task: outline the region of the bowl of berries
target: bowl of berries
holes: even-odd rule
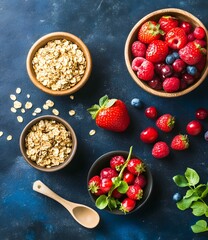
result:
[[[168,8],[155,11],[145,16],[133,27],[128,36],[125,45],[125,51],[124,51],[126,66],[132,78],[141,88],[150,93],[162,97],[176,97],[184,95],[196,89],[205,79],[208,73],[208,59],[207,55],[208,45],[207,47],[208,34],[206,28],[200,20],[190,13],[180,9],[172,8]]]
[[[87,180],[87,185],[89,194],[92,200],[95,204],[97,208],[103,210],[103,209],[113,214],[122,215],[132,213],[141,208],[146,202],[149,198],[152,190],[153,184],[153,180],[152,175],[148,167],[141,159],[137,157],[132,154],[132,146],[129,151],[112,151],[105,154],[99,157],[93,164],[90,169],[88,173]]]

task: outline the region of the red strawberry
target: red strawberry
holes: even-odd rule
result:
[[[180,135],[176,135],[173,139],[171,143],[171,148],[175,150],[184,150],[188,148],[189,146],[189,140],[187,135],[186,135],[178,134]]]
[[[146,59],[151,62],[156,63],[164,61],[166,57],[168,54],[168,46],[164,41],[160,40],[153,40],[148,46],[146,53]]]
[[[125,198],[121,203],[120,210],[124,212],[125,213],[132,211],[135,207],[136,203],[136,201],[129,198]]]
[[[164,158],[168,156],[170,152],[170,150],[168,146],[165,142],[161,141],[156,143],[155,144],[153,147],[152,151],[152,155],[156,158],[161,159],[159,158]]]
[[[124,157],[122,156],[115,156],[111,158],[110,163],[111,168],[117,170],[115,171],[120,171],[125,161]]]
[[[201,46],[194,41],[193,42],[189,42],[186,46],[179,50],[179,55],[182,60],[189,65],[194,65],[200,62],[202,56],[206,54],[206,49],[201,47]]]
[[[125,181],[129,186],[129,184],[133,184],[133,183],[135,179],[135,175],[132,173],[128,171],[124,171],[123,177],[123,181]]]
[[[143,43],[139,41],[135,41],[132,45],[131,49],[132,51],[133,56],[136,57],[144,57],[146,52],[146,45]]]
[[[185,29],[179,28],[181,27],[177,27],[172,29],[166,34],[165,39],[165,40],[170,48],[175,49],[180,49],[184,47],[186,45],[187,41],[187,36],[184,30]]]
[[[156,124],[156,126],[161,130],[165,132],[169,132],[173,129],[175,122],[175,118],[170,114],[165,114],[161,116],[157,119]]]
[[[105,193],[109,192],[111,188],[113,185],[113,183],[111,179],[107,178],[103,178],[102,180],[101,178],[100,187],[101,191],[104,193]]]
[[[158,137],[158,133],[156,129],[152,127],[149,127],[145,129],[140,133],[140,139],[145,143],[151,143],[155,142]]]
[[[150,43],[154,40],[156,40],[160,38],[164,33],[160,28],[160,25],[154,21],[146,21],[141,27],[138,33],[138,39],[143,43],[149,44]]]
[[[105,178],[112,179],[113,177],[117,177],[118,175],[117,171],[116,170],[109,167],[105,167],[107,168],[103,168],[100,173],[100,177],[101,179]]]
[[[109,99],[107,95],[106,95],[99,100],[99,105],[97,104],[88,109],[89,113],[91,114],[93,119],[95,119],[97,126],[98,126],[107,130],[118,132],[122,132],[126,130],[129,125],[130,121],[130,118],[125,103],[120,100],[116,99]]]
[[[146,186],[147,182],[147,181],[146,177],[142,174],[138,175],[135,179],[134,184],[138,184],[141,188],[144,188]]]
[[[171,16],[162,16],[159,20],[160,28],[166,33],[172,29],[173,28],[178,27],[179,22],[178,21],[175,17]]]
[[[119,193],[117,189],[114,189],[111,196],[114,198],[118,199],[122,197],[124,195],[122,194],[120,192]]]
[[[93,177],[89,180],[88,185],[88,190],[92,193],[98,196],[103,194],[103,192],[100,188],[100,184],[101,180],[99,176],[98,177],[97,175]]]
[[[166,78],[163,82],[163,88],[165,92],[172,93],[178,91],[180,87],[180,82],[179,78],[175,77],[169,77],[171,78]]]
[[[132,62],[132,69],[135,71],[137,71],[137,75],[139,79],[146,81],[148,81],[152,79],[154,75],[154,67],[153,63],[149,61],[142,57],[136,57]]]
[[[132,158],[128,163],[127,167],[128,171],[134,174],[135,175],[137,175],[145,171],[145,166],[143,162],[141,160],[137,158]]]
[[[143,196],[143,191],[141,187],[137,184],[133,184],[135,185],[130,185],[126,193],[127,196],[131,199],[136,200],[140,200]]]

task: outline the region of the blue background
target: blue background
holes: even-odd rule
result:
[[[177,1],[173,0],[154,1],[136,0],[123,1],[113,0],[79,0],[75,1],[59,0],[44,1],[40,0],[0,0],[0,6],[0,101],[0,130],[5,133],[0,139],[0,235],[2,240],[77,239],[92,239],[103,240],[107,239],[136,240],[191,240],[207,239],[207,234],[193,234],[190,228],[198,219],[192,215],[191,211],[182,212],[177,209],[172,199],[174,193],[180,191],[172,181],[172,177],[177,174],[183,174],[188,166],[195,169],[200,175],[203,183],[207,181],[208,172],[207,168],[208,154],[207,144],[202,135],[195,137],[190,137],[190,149],[184,152],[172,152],[169,158],[165,160],[156,160],[151,155],[151,146],[143,144],[139,139],[139,133],[148,126],[154,126],[154,121],[145,118],[144,111],[133,108],[130,103],[132,98],[137,97],[141,99],[146,106],[155,105],[160,113],[172,113],[176,118],[176,126],[170,134],[160,134],[160,138],[169,143],[174,135],[180,132],[185,134],[185,127],[188,122],[194,119],[195,110],[200,107],[207,107],[208,97],[207,91],[208,85],[207,80],[191,93],[182,97],[171,99],[160,98],[144,92],[129,76],[124,60],[124,45],[129,32],[136,22],[147,14],[158,9],[172,7],[180,8],[190,12],[200,19],[208,27],[207,11],[208,7],[208,1],[196,0]],[[89,230],[79,225],[62,206],[50,199],[33,191],[31,186],[35,180],[39,179],[64,198],[96,208],[89,198],[86,185],[87,174],[91,165],[100,155],[113,150],[128,150],[132,144],[134,148],[134,154],[139,155],[151,169],[154,179],[154,187],[151,198],[143,209],[133,214],[126,216],[117,216],[98,210],[102,221],[97,228]],[[93,61],[93,70],[89,81],[78,93],[74,94],[76,99],[72,100],[68,97],[55,97],[47,95],[36,88],[30,81],[26,71],[25,63],[27,54],[31,46],[37,39],[46,34],[55,31],[65,31],[77,35],[85,42],[91,53]],[[51,173],[45,173],[34,169],[25,162],[19,150],[19,136],[24,126],[33,118],[31,110],[23,114],[24,122],[19,124],[16,119],[16,114],[9,111],[12,104],[9,95],[14,94],[17,87],[21,87],[22,91],[18,96],[19,101],[26,102],[26,94],[30,94],[34,107],[41,107],[47,99],[54,100],[56,108],[60,111],[60,116],[69,122],[75,130],[78,140],[78,147],[76,156],[68,167],[57,172]],[[97,128],[86,109],[97,102],[99,98],[106,94],[113,98],[122,99],[127,105],[131,118],[131,125],[125,133],[114,133]],[[77,112],[73,118],[68,115],[69,109],[73,109]],[[93,136],[88,135],[91,129],[95,129],[97,133]],[[6,136],[10,134],[14,137],[12,141],[7,141]],[[208,129],[208,122],[203,121],[204,131]],[[40,115],[51,113],[44,110]]]

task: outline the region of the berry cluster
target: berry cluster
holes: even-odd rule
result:
[[[131,51],[134,58],[132,62],[132,68],[137,74],[138,78],[146,82],[152,88],[156,90],[163,90],[170,93],[179,91],[185,89],[197,81],[200,77],[206,65],[206,50],[205,48],[207,44],[205,39],[206,35],[205,30],[201,27],[193,27],[190,23],[183,21],[171,16],[162,16],[158,22],[152,21],[148,21],[143,24],[139,30],[138,35],[138,40],[134,42],[131,47]]]
[[[126,161],[122,155],[115,156],[110,159],[110,166],[105,167],[101,170],[99,175],[94,176],[89,180],[88,185],[88,189],[93,195],[98,196],[96,201],[96,205],[99,209],[103,209],[107,207],[111,210],[118,209],[125,213],[132,211],[136,207],[136,202],[143,198],[143,192],[145,191],[145,187],[147,183],[147,179],[145,173],[145,165],[140,159],[136,158],[132,158],[130,153]]]
[[[195,113],[196,119],[193,120],[189,122],[186,126],[186,130],[187,134],[179,134],[173,137],[173,138],[170,145],[171,149],[176,150],[184,150],[188,148],[189,146],[189,140],[188,135],[190,135],[194,136],[199,135],[202,131],[202,125],[200,121],[198,120],[203,120],[208,118],[208,110],[207,110],[203,108],[198,108]],[[140,139],[145,143],[154,143],[154,145],[152,149],[152,155],[156,158],[163,158],[168,156],[170,152],[170,149],[167,143],[163,141],[158,141],[159,134],[158,133],[157,129],[151,126],[146,128],[140,133]],[[172,115],[168,113],[164,114],[159,117],[158,118],[158,113],[156,108],[153,106],[149,106],[151,107],[146,108],[144,112],[146,117],[151,119],[155,119],[156,120],[155,124],[157,128],[166,133],[171,132],[174,127],[175,123],[175,119]],[[208,131],[204,134],[205,140],[208,140]]]

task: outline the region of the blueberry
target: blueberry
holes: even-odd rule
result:
[[[173,52],[172,54],[175,60],[180,58],[178,52]]]
[[[204,135],[205,140],[208,141],[208,131],[206,131]]]
[[[194,66],[187,66],[186,71],[187,69],[187,73],[193,76],[197,73],[197,68]]]
[[[167,56],[165,60],[166,63],[168,64],[172,64],[173,63],[175,59],[173,55],[171,54],[167,55]]]
[[[182,198],[181,194],[179,193],[175,193],[173,196],[173,200],[177,202],[181,200]]]
[[[140,108],[144,105],[143,104],[141,100],[137,98],[133,98],[131,101],[131,104],[133,107]]]

